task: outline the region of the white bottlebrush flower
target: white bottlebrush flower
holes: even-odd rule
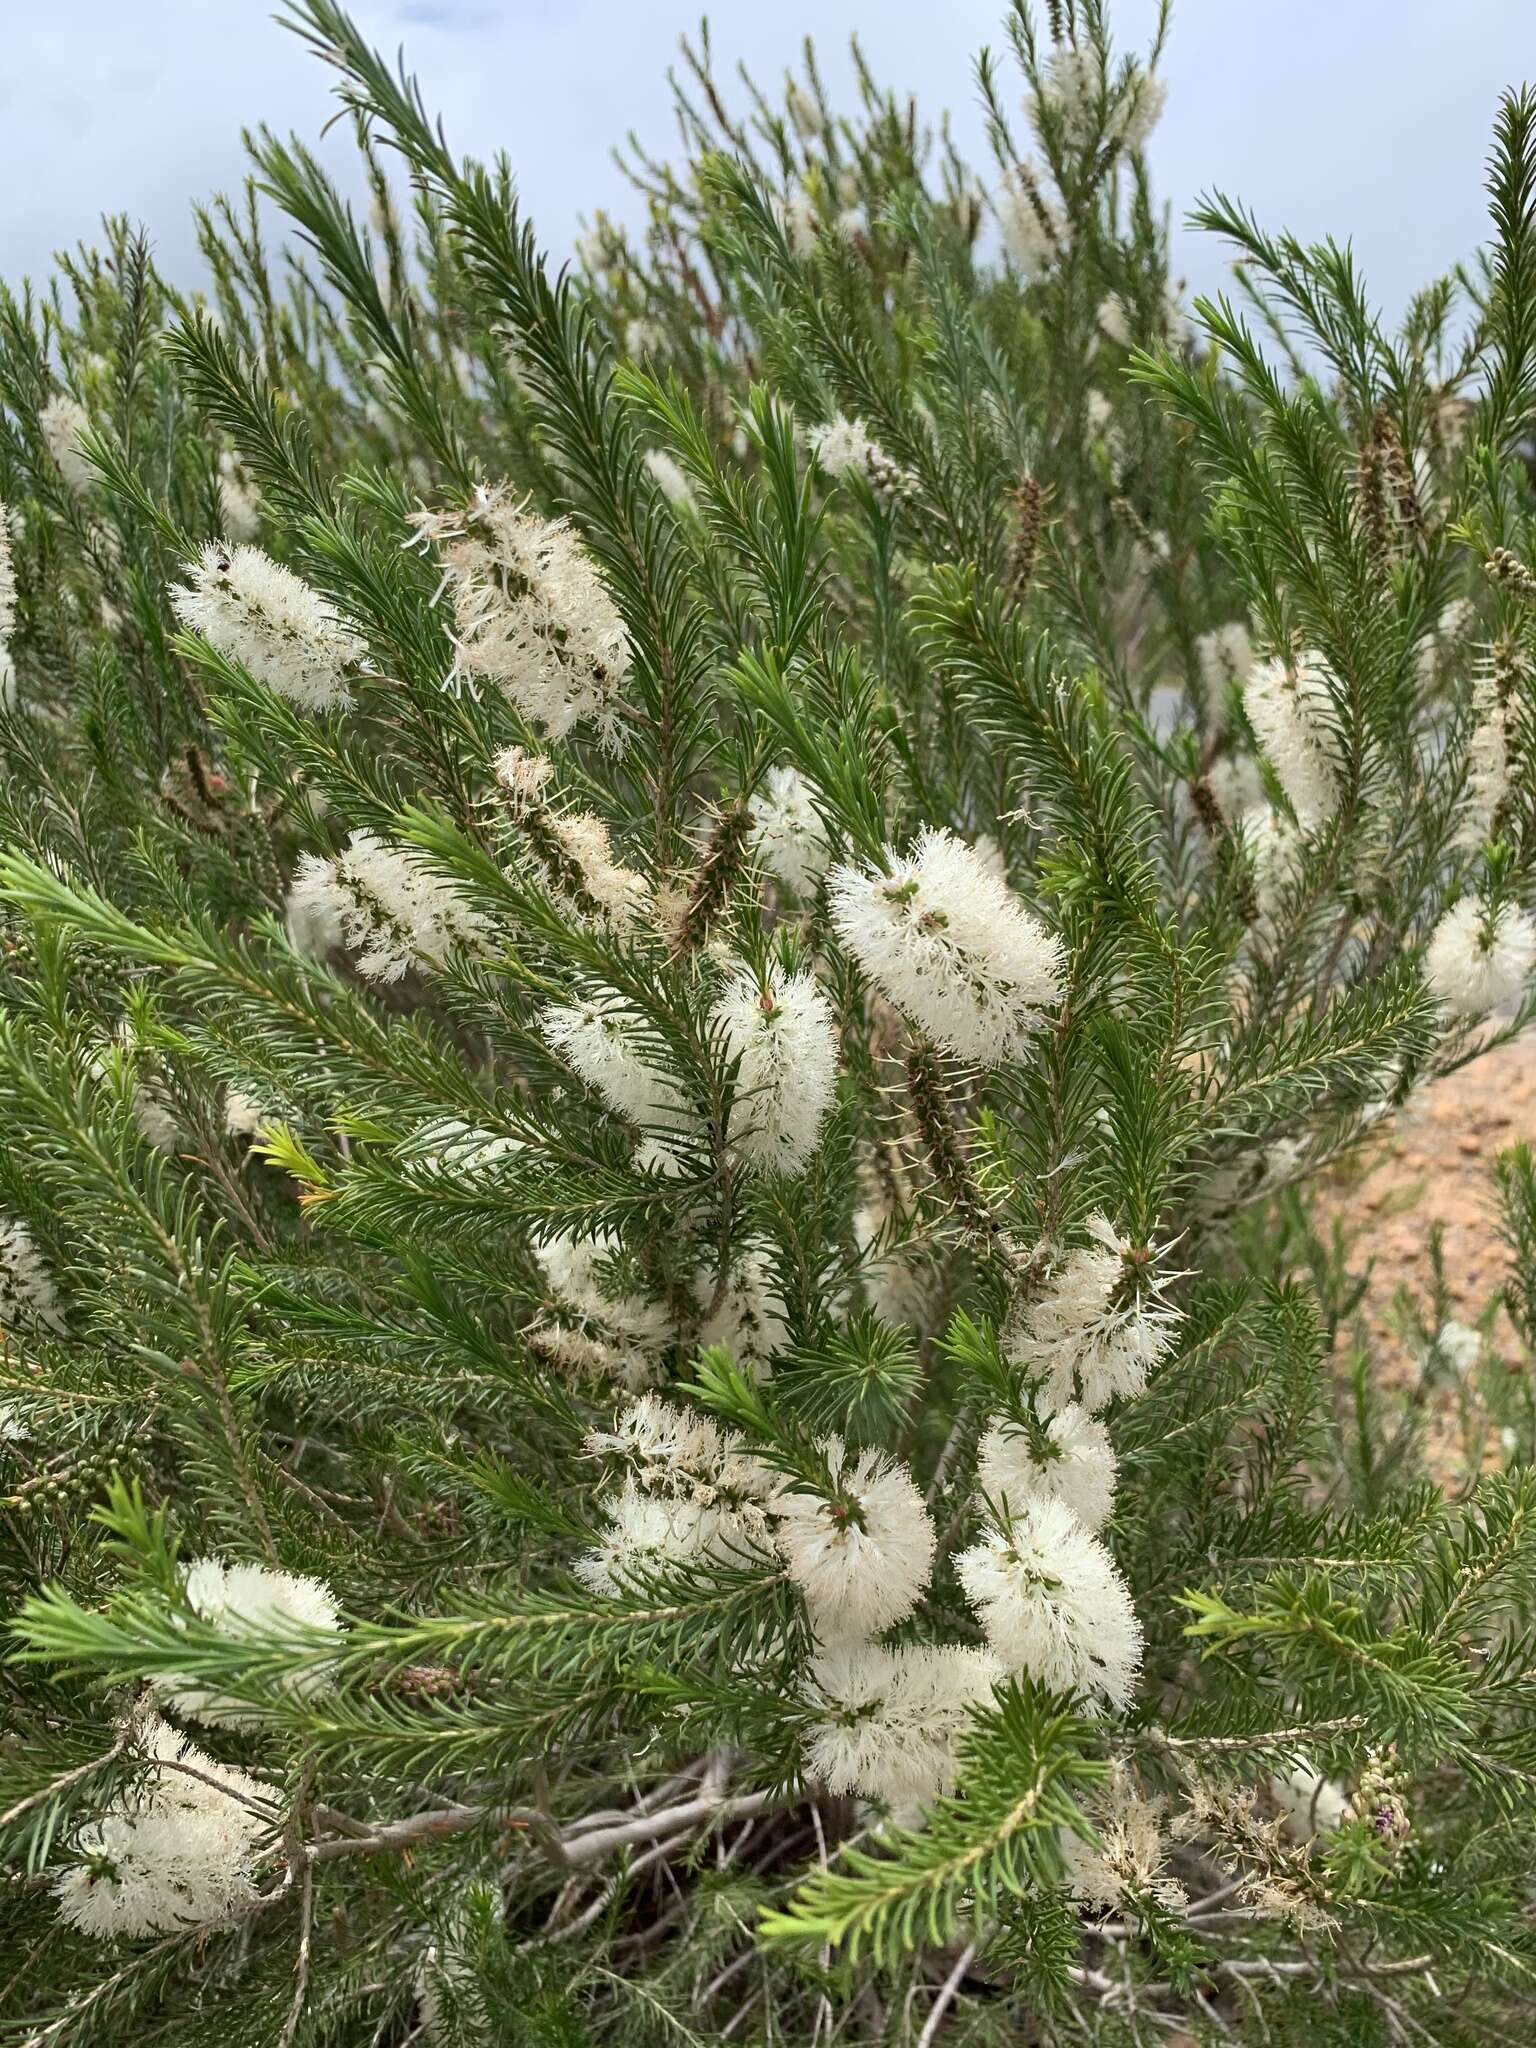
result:
[[[1474,852],[1481,848],[1491,835],[1501,807],[1510,791],[1510,735],[1508,713],[1501,698],[1499,669],[1493,659],[1480,660],[1474,679],[1472,705],[1474,722],[1466,753],[1466,780],[1462,808],[1454,843],[1461,849]]]
[[[692,510],[696,502],[692,483],[681,466],[671,454],[659,449],[649,449],[643,457],[645,466],[665,498],[674,506],[683,510]]]
[[[1016,164],[1005,176],[993,199],[1005,250],[1023,277],[1029,279],[1042,273],[1061,252],[1068,232],[1064,214],[1043,188],[1041,167],[1031,160]]]
[[[974,1708],[985,1703],[1004,1671],[989,1651],[959,1646],[905,1645],[893,1649],[862,1641],[822,1650],[810,1667],[805,1699],[816,1719],[806,1750],[807,1773],[835,1796],[872,1798],[900,1811],[923,1807],[954,1788],[959,1743]]]
[[[1224,754],[1212,762],[1205,778],[1222,815],[1230,825],[1238,826],[1247,814],[1267,807],[1263,778],[1255,760],[1249,754]],[[1294,839],[1294,827],[1290,827]]]
[[[1336,685],[1320,654],[1307,650],[1292,663],[1275,658],[1251,668],[1243,692],[1244,709],[1262,751],[1267,758],[1303,832],[1314,832],[1332,816],[1338,804],[1342,746],[1337,728]]]
[[[1321,1833],[1335,1831],[1347,1816],[1350,1802],[1344,1789],[1303,1762],[1287,1773],[1272,1775],[1270,1782],[1271,1793],[1281,1810],[1286,1830],[1295,1840],[1309,1841]]]
[[[576,1574],[594,1591],[611,1595],[636,1580],[672,1567],[710,1561],[741,1566],[751,1560],[750,1542],[740,1517],[722,1501],[644,1491],[630,1481],[617,1498],[603,1504],[605,1524],[599,1544],[575,1560]]]
[[[1070,1893],[1082,1905],[1095,1910],[1114,1910],[1148,1896],[1173,1912],[1188,1902],[1182,1883],[1166,1872],[1166,1844],[1162,1825],[1165,1801],[1143,1794],[1125,1762],[1113,1764],[1109,1785],[1095,1801],[1090,1814],[1099,1835],[1099,1845],[1091,1845],[1074,1832],[1062,1830],[1059,1839]]]
[[[784,1491],[773,1504],[779,1519],[777,1542],[790,1576],[804,1593],[814,1626],[824,1642],[875,1634],[910,1615],[929,1580],[936,1538],[925,1503],[908,1469],[873,1448],[851,1460],[841,1440],[834,1436],[822,1446],[837,1495],[830,1500],[817,1493]]]
[[[838,413],[829,423],[811,427],[807,438],[811,452],[818,464],[830,476],[841,477],[851,474],[869,476],[873,457],[879,452],[862,418],[850,419]]]
[[[187,1604],[199,1619],[230,1639],[259,1641],[268,1636],[305,1632],[340,1640],[337,1601],[323,1581],[309,1576],[207,1556],[187,1563],[183,1569],[183,1588]],[[260,1709],[194,1685],[174,1674],[160,1674],[153,1682],[175,1712],[213,1726],[260,1727],[264,1718]],[[284,1695],[296,1700],[308,1699],[328,1689],[335,1682],[332,1667],[328,1664],[309,1664],[282,1681]]]
[[[1167,85],[1156,73],[1138,73],[1116,108],[1113,123],[1125,148],[1133,152],[1142,151],[1160,119],[1167,102]]]
[[[623,686],[631,664],[630,638],[595,564],[568,520],[546,520],[519,508],[500,491],[481,490],[463,515],[420,513],[414,520],[423,538],[436,544],[454,611],[455,676],[501,689],[528,721],[554,739],[589,721],[603,745],[616,749],[622,744]]]
[[[1490,918],[1486,905],[1475,896],[1466,896],[1442,917],[1427,945],[1424,958],[1424,976],[1430,992],[1453,1017],[1474,1018],[1518,1000],[1523,995],[1536,962],[1536,924],[1527,912],[1508,901]]]
[[[1151,1370],[1171,1349],[1181,1312],[1162,1300],[1154,1261],[1135,1262],[1132,1249],[1104,1215],[1094,1215],[1085,1226],[1095,1242],[1064,1253],[1047,1276],[1016,1304],[1004,1332],[1004,1347],[1011,1362],[1045,1374],[1045,1399],[1055,1409],[1076,1398],[1092,1413],[1114,1399],[1140,1394]]]
[[[565,1322],[541,1325],[528,1333],[529,1344],[571,1372],[581,1375],[599,1374],[636,1389],[654,1377],[660,1355],[673,1339],[673,1324],[663,1306],[624,1289],[613,1273],[613,1262],[622,1252],[622,1242],[606,1232],[585,1240],[557,1234],[533,1253]]]
[[[1274,919],[1287,893],[1293,888],[1304,870],[1305,850],[1300,831],[1290,818],[1265,802],[1243,814],[1238,823],[1238,838],[1252,870],[1257,905],[1263,918]]]
[[[257,1899],[255,1874],[262,1857],[277,1847],[271,1791],[245,1773],[209,1757],[168,1725],[152,1718],[142,1723],[137,1741],[149,1764],[98,1819],[79,1828],[70,1845],[73,1861],[53,1882],[59,1912],[66,1924],[95,1939],[136,1939],[222,1925]]]
[[[627,322],[624,333],[624,349],[626,354],[636,359],[659,353],[664,346],[665,337],[658,323],[637,315]]]
[[[47,451],[69,489],[78,495],[88,492],[96,482],[96,472],[83,452],[82,437],[90,430],[91,422],[85,407],[69,393],[59,392],[50,397],[39,412],[38,423]]]
[[[1129,1705],[1141,1661],[1142,1635],[1128,1588],[1109,1550],[1057,1501],[1039,1500],[1008,1518],[1007,1528],[992,1527],[954,1562],[960,1582],[983,1624],[989,1645],[1010,1670],[1022,1670],[1048,1688],[1102,1698],[1119,1710]]]
[[[228,450],[220,455],[217,489],[223,532],[234,542],[253,542],[261,532],[260,495],[236,456]]]
[[[770,1249],[761,1244],[746,1246],[733,1261],[723,1289],[714,1273],[702,1269],[695,1277],[695,1293],[708,1311],[700,1325],[697,1340],[700,1347],[719,1345],[730,1351],[737,1364],[756,1380],[766,1377],[774,1357],[789,1345],[790,1337]]]
[[[882,992],[944,1047],[988,1067],[1022,1055],[1045,1010],[1062,1001],[1064,949],[973,850],[946,830],[929,828],[906,857],[889,854],[887,874],[845,865],[835,870],[828,881],[832,921],[839,938]]]
[[[768,871],[803,898],[812,897],[830,859],[830,849],[824,824],[806,779],[793,766],[778,766],[770,769],[763,784],[750,800],[753,823],[749,845]]]
[[[1040,77],[1040,89],[1030,95],[1025,105],[1038,134],[1054,127],[1075,143],[1086,142],[1098,132],[1105,112],[1106,78],[1102,55],[1089,43],[1059,47],[1047,60]]]
[[[186,569],[188,583],[169,592],[177,618],[227,659],[246,668],[252,676],[301,708],[319,710],[346,705],[351,701],[344,677],[365,655],[364,643],[342,623],[334,606],[291,571],[254,546],[207,543]]]
[[[306,854],[298,862],[288,896],[289,932],[336,933],[352,954],[358,971],[368,979],[387,983],[399,980],[412,965],[439,967],[456,947],[474,947],[485,940],[487,923],[452,886],[429,869],[422,858],[367,831],[353,833],[346,848],[332,859]]]
[[[796,82],[791,82],[788,87],[787,102],[790,118],[801,139],[810,139],[820,136],[826,129],[826,118],[819,101]]]
[[[553,1047],[615,1113],[638,1126],[646,1138],[638,1159],[653,1171],[680,1173],[690,1137],[698,1131],[698,1118],[675,1081],[655,1064],[644,1021],[616,992],[599,989],[577,1004],[549,1006],[540,1016],[540,1028]]]
[[[814,253],[819,229],[818,218],[809,195],[798,189],[786,196],[775,196],[771,202],[774,216],[793,257],[799,261],[805,261]]]
[[[226,1091],[224,1102],[224,1127],[226,1134],[235,1137],[254,1137],[264,1124],[272,1119],[273,1112],[268,1106],[242,1090],[231,1088]]]
[[[1111,293],[1101,301],[1096,314],[1096,323],[1104,337],[1120,346],[1129,347],[1135,338],[1131,312],[1122,297]]]
[[[751,1166],[771,1172],[799,1173],[814,1155],[837,1086],[839,1041],[831,1004],[810,972],[787,973],[770,965],[764,979],[745,969],[732,977],[712,1011],[712,1025],[719,1038],[724,1062],[735,1064],[736,1080],[728,1140],[734,1153]]]
[[[715,1475],[725,1456],[724,1442],[714,1419],[648,1392],[625,1404],[617,1414],[612,1430],[591,1430],[586,1439],[588,1449],[596,1456],[617,1456],[627,1461],[647,1484],[668,1483],[679,1473],[695,1479]]]
[[[1474,1327],[1453,1319],[1445,1322],[1434,1336],[1433,1346],[1458,1376],[1463,1378],[1477,1366],[1481,1359],[1484,1347],[1481,1333]]]
[[[7,506],[0,502],[0,646],[8,642],[14,630],[16,621],[16,589],[12,548],[12,516]]]
[[[631,923],[649,904],[652,890],[644,876],[615,860],[607,824],[593,811],[557,811],[543,794],[554,773],[552,761],[514,745],[495,756],[494,766],[497,782],[515,815],[547,836],[547,850],[542,858],[537,845],[532,850],[542,880],[576,917],[595,914],[600,921],[618,929]]]
[[[62,1334],[65,1324],[54,1283],[25,1223],[0,1216],[0,1328],[21,1331],[41,1329]]]
[[[985,1432],[978,1448],[977,1482],[988,1497],[1014,1511],[1040,1499],[1058,1501],[1090,1532],[1099,1529],[1112,1511],[1118,1468],[1106,1426],[1077,1404],[1069,1402],[1043,1421],[1043,1455],[1037,1456],[1028,1432],[1004,1422],[994,1423]]]
[[[1195,651],[1206,701],[1207,715],[1213,728],[1225,725],[1228,701],[1233,684],[1240,689],[1245,685],[1253,665],[1252,641],[1247,625],[1241,621],[1232,621],[1198,635]]]
[[[458,1118],[438,1119],[418,1127],[396,1151],[402,1162],[430,1171],[449,1175],[456,1179],[471,1179],[485,1174],[503,1160],[526,1151],[525,1141],[509,1135],[493,1133],[470,1125]]]

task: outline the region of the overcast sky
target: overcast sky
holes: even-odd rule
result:
[[[1150,150],[1156,179],[1176,218],[1203,187],[1218,187],[1248,202],[1267,226],[1352,238],[1375,299],[1395,314],[1412,291],[1484,237],[1483,165],[1500,88],[1536,76],[1536,4],[1516,0],[1177,0],[1166,59],[1169,107]],[[260,122],[315,140],[332,107],[325,69],[273,20],[269,0],[11,0],[0,73],[0,275],[44,274],[52,250],[91,234],[103,210],[124,211],[147,226],[164,267],[184,284],[199,276],[189,203],[240,181],[242,127]],[[680,33],[698,20],[689,0],[356,0],[352,11],[373,40],[393,51],[401,42],[454,146],[481,156],[505,147],[544,245],[567,254],[580,220],[598,206],[635,221],[641,210],[607,153],[628,128],[663,155],[673,140],[665,75]],[[718,0],[709,13],[722,75],[742,58],[762,81],[780,76],[810,29],[834,89],[848,83],[847,37],[857,29],[878,78],[917,95],[925,116],[948,108],[975,162],[983,160],[971,60],[983,42],[1000,43],[1001,0]],[[1178,232],[1177,265],[1195,291],[1221,286],[1225,265],[1219,246]],[[1119,43],[1137,48],[1149,32],[1155,0],[1117,0],[1112,16]],[[347,165],[346,139],[335,136],[327,160]]]

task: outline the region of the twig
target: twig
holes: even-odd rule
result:
[[[960,1984],[976,1955],[976,1945],[973,1941],[964,1949],[939,1991],[918,2039],[917,2048],[930,2048],[948,2009],[958,1994]]]

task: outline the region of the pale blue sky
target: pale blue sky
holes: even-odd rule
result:
[[[1468,251],[1484,233],[1482,170],[1499,89],[1536,74],[1536,5],[1519,0],[1177,0],[1165,70],[1170,105],[1150,151],[1159,189],[1178,217],[1202,186],[1219,186],[1249,202],[1266,225],[1352,237],[1376,298],[1395,313],[1416,285]],[[273,20],[266,0],[44,0],[7,12],[0,86],[0,275],[42,274],[52,249],[92,233],[97,216],[110,206],[146,223],[165,266],[183,282],[197,275],[189,202],[240,179],[240,127],[260,121],[314,140],[331,109],[325,71]],[[698,21],[688,0],[356,0],[353,13],[374,40],[392,50],[402,42],[454,145],[480,155],[505,146],[544,244],[566,253],[581,217],[599,206],[634,220],[641,209],[608,158],[609,145],[632,126],[653,151],[667,153],[672,137],[665,76],[679,33]],[[950,108],[961,140],[982,160],[971,59],[982,42],[1000,45],[1001,0],[719,0],[709,11],[722,74],[744,58],[762,81],[779,76],[812,30],[830,82],[847,82],[846,38],[857,28],[877,77],[917,94],[926,116]],[[1202,238],[1178,235],[1178,265],[1194,290],[1221,286],[1225,260]],[[1112,13],[1119,42],[1136,48],[1149,32],[1154,0],[1119,0]],[[335,137],[328,154],[344,163],[346,140]]]

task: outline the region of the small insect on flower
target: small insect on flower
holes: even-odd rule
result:
[[[1492,912],[1475,896],[1466,896],[1444,915],[1428,942],[1424,957],[1424,974],[1429,991],[1453,1017],[1476,1018],[1522,997],[1536,963],[1536,921],[1517,905],[1506,902]]]
[[[944,1047],[989,1068],[1022,1055],[1044,1020],[1041,1012],[1062,1002],[1065,954],[1062,942],[1032,915],[978,853],[944,829],[929,828],[905,857],[888,852],[886,873],[843,865],[829,879],[831,918],[838,937],[881,991]]]
[[[1005,1525],[992,1525],[977,1543],[954,1559],[956,1572],[984,1627],[989,1645],[1009,1670],[1022,1670],[1051,1690],[1077,1692],[1124,1710],[1134,1692],[1142,1651],[1142,1634],[1128,1588],[1109,1550],[1057,1501],[1041,1500],[1006,1516]]]
[[[735,1154],[750,1166],[769,1172],[798,1173],[813,1157],[835,1092],[839,1068],[837,1030],[830,1002],[810,972],[789,973],[770,965],[763,978],[745,970],[732,975],[711,1016],[726,1062],[735,1066],[736,1079],[728,1141]]]
[[[936,1538],[925,1503],[908,1469],[875,1449],[866,1450],[851,1462],[842,1440],[833,1436],[821,1445],[833,1486],[832,1495],[786,1490],[773,1503],[778,1519],[777,1542],[791,1578],[801,1587],[819,1637],[825,1642],[869,1636],[905,1618],[914,1608],[930,1578]]]
[[[347,670],[360,664],[366,651],[360,638],[343,624],[334,606],[290,570],[253,545],[205,544],[195,561],[186,566],[187,584],[171,588],[171,602],[181,623],[232,662],[244,667],[252,676],[303,709],[326,710],[352,702],[344,679]]]

